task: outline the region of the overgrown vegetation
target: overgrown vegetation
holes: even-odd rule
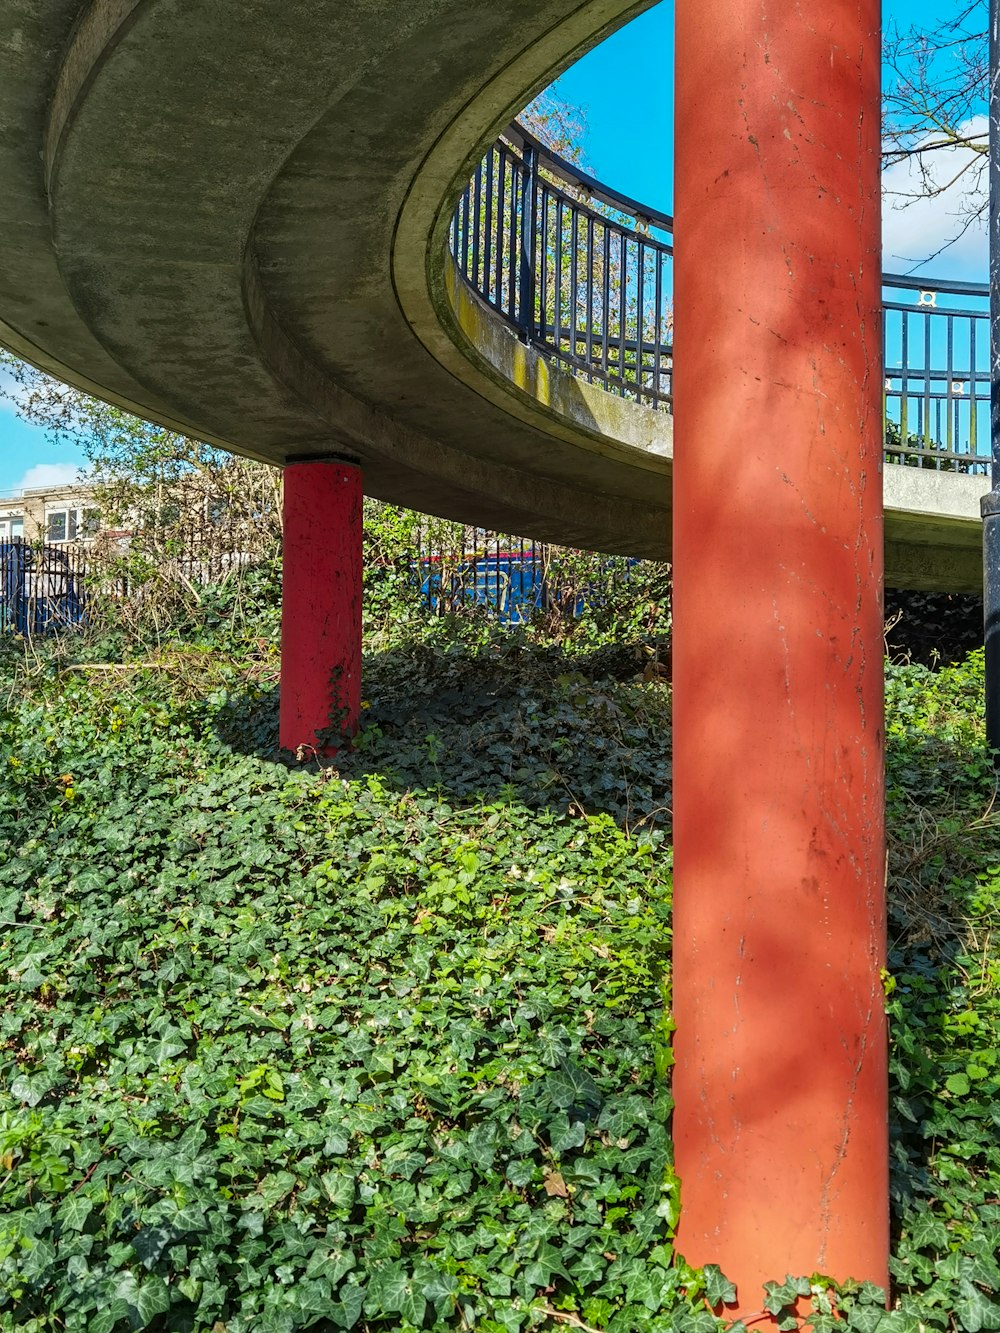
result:
[[[233,1333],[591,1328],[616,1333],[710,1333],[729,1287],[717,1269],[697,1273],[674,1261],[669,1240],[677,1205],[669,1147],[670,687],[646,670],[647,648],[602,637],[592,620],[571,652],[484,628],[479,618],[439,619],[418,643],[400,613],[404,642],[392,642],[384,600],[378,649],[367,665],[365,731],[340,768],[288,767],[276,757],[276,585],[264,574],[201,593],[201,613],[166,636],[67,639],[39,646],[0,640],[0,922],[0,1329]],[[993,770],[980,730],[981,660],[931,673],[913,666],[889,673],[894,1260],[892,1313],[870,1287],[819,1297],[813,1328],[892,1333],[1000,1328],[999,965],[996,938],[1000,845]],[[763,1299],[787,1328],[797,1326],[787,1308],[808,1282],[776,1282]]]

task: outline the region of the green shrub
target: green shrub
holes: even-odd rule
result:
[[[591,1328],[617,1333],[711,1333],[717,1323],[706,1307],[731,1291],[717,1268],[698,1273],[674,1263],[669,1240],[677,1206],[668,1134],[670,876],[668,686],[636,683],[615,648],[573,657],[503,638],[480,648],[398,645],[368,662],[366,730],[339,770],[273,762],[275,641],[223,609],[215,623],[116,663],[84,639],[0,650],[0,978],[0,1330],[244,1331]],[[998,1112],[1000,831],[993,809],[996,779],[979,720],[983,664],[977,655],[954,669],[891,668],[888,679],[894,1309],[869,1285],[817,1295],[812,1328],[889,1333],[1000,1327]],[[810,1281],[776,1281],[761,1298],[784,1327],[796,1326],[788,1307]]]

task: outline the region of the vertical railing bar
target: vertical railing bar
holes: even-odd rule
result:
[[[537,150],[528,146],[524,151],[522,178],[520,222],[520,262],[518,323],[525,341],[530,342],[533,334],[534,322],[536,243],[537,159]]]
[[[562,286],[563,226],[563,201],[561,196],[557,196],[556,205],[555,232],[554,310],[554,345],[557,359],[562,360]]]
[[[969,321],[970,353],[970,379],[969,383],[970,397],[970,454],[978,456],[978,433],[977,429],[978,401],[976,389],[978,379],[977,372],[977,339],[976,334],[979,322],[974,315]]]
[[[626,396],[626,348],[627,324],[628,255],[627,238],[624,230],[618,230],[619,246],[620,285],[619,296],[619,372],[621,384],[620,391],[622,397]]]
[[[644,241],[640,237],[638,244],[637,290],[636,301],[636,383],[638,400],[642,402],[644,397],[643,382],[643,350],[645,327],[644,296],[645,261],[646,257]]]
[[[512,322],[517,323],[518,266],[515,260],[519,253],[518,240],[519,218],[518,199],[520,188],[521,163],[512,155],[510,160],[511,168],[509,199],[509,221],[506,240],[507,244],[508,291],[507,302],[507,313]]]
[[[543,181],[541,189],[541,216],[540,220],[541,254],[538,278],[539,297],[538,324],[538,333],[543,344],[547,343],[548,337],[549,267],[550,248],[549,241],[550,201],[551,195],[547,186]]]
[[[900,437],[902,446],[906,445],[908,438],[909,377],[908,340],[909,312],[904,310],[900,312],[901,326],[901,379],[900,402]]]
[[[587,221],[587,309],[585,350],[588,370],[589,382],[593,384],[593,333],[594,311],[594,240],[595,230],[593,217],[588,214]]]
[[[491,300],[492,243],[493,221],[493,179],[495,164],[495,148],[491,147],[486,158],[486,171],[483,234],[483,280],[481,290],[487,301]]]
[[[572,344],[571,349],[571,365],[575,367],[578,362],[578,329],[579,323],[578,300],[578,249],[579,215],[575,208],[571,208],[570,281],[570,312]]]
[[[954,381],[954,357],[953,353],[954,327],[954,317],[949,313],[946,318],[946,396],[944,406],[946,421],[944,442],[947,453],[957,457],[956,439],[953,427]]]
[[[483,165],[481,161],[476,169],[473,187],[473,225],[472,262],[473,284],[477,291],[482,291],[482,286],[480,275],[480,263],[482,212],[482,183]]]
[[[931,449],[931,316],[925,314],[924,319],[924,449]]]
[[[471,183],[464,191],[462,199],[462,235],[460,265],[463,275],[468,279],[469,269],[469,233],[470,211],[470,201]]]
[[[603,262],[602,285],[601,320],[601,369],[603,381],[606,387],[608,383],[609,336],[610,280],[610,250],[609,225],[605,222],[603,226]]]
[[[653,382],[654,404],[659,402],[661,394],[661,353],[663,334],[663,265],[666,257],[662,252],[657,254],[655,276],[655,302],[653,336],[654,340],[653,351]]]
[[[504,254],[503,239],[505,231],[504,218],[506,206],[506,194],[507,156],[505,147],[501,144],[498,155],[497,197],[495,233],[495,274],[496,308],[503,313],[504,305],[503,297],[504,289]]]

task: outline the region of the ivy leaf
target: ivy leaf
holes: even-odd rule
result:
[[[776,1315],[780,1314],[786,1307],[793,1306],[799,1297],[808,1297],[811,1293],[811,1285],[807,1277],[794,1278],[789,1275],[782,1284],[770,1280],[764,1284],[765,1297],[764,1306],[765,1310]]]
[[[360,1318],[364,1307],[365,1299],[365,1292],[363,1288],[354,1284],[346,1284],[339,1290],[340,1302],[330,1307],[328,1315],[330,1320],[336,1327],[349,1330],[353,1328]]]
[[[10,1092],[18,1100],[29,1107],[36,1107],[51,1088],[51,1081],[43,1075],[30,1077],[26,1075],[18,1075],[11,1081]]]
[[[508,1180],[514,1185],[520,1187],[526,1186],[533,1181],[536,1171],[536,1166],[531,1157],[511,1160],[507,1165],[505,1174]]]
[[[460,1285],[457,1277],[453,1274],[436,1269],[424,1283],[422,1289],[425,1296],[428,1300],[437,1302],[454,1296],[459,1290]]]
[[[948,1233],[943,1221],[926,1208],[910,1216],[908,1229],[910,1241],[916,1249],[928,1248],[940,1251],[946,1249],[948,1244]]]
[[[149,1045],[149,1055],[154,1064],[158,1067],[184,1052],[187,1044],[180,1036],[176,1029],[168,1030],[159,1039]]]
[[[405,1287],[399,1306],[399,1311],[405,1319],[415,1326],[420,1326],[423,1321],[427,1306],[427,1299],[422,1292],[417,1289],[412,1278]]]
[[[334,1286],[350,1271],[356,1267],[356,1256],[352,1249],[340,1245],[329,1248],[319,1248],[312,1253],[306,1271],[310,1275],[321,1274]]]
[[[123,1303],[127,1309],[127,1316],[133,1329],[138,1330],[146,1328],[156,1315],[166,1313],[170,1307],[170,1295],[165,1283],[159,1276],[152,1276],[140,1284],[134,1273],[126,1272],[118,1276],[114,1289],[114,1301]]]
[[[330,1203],[338,1208],[348,1208],[354,1203],[356,1184],[354,1175],[345,1171],[325,1172],[320,1178],[320,1183]]]
[[[888,1318],[884,1308],[864,1305],[866,1306],[855,1307],[850,1313],[850,1325],[851,1333],[875,1333]]]
[[[78,1232],[82,1232],[88,1218],[93,1210],[93,1201],[80,1193],[70,1193],[59,1209],[59,1220],[64,1229]]]
[[[547,1169],[544,1173],[543,1186],[546,1194],[551,1197],[569,1198],[570,1192],[561,1173]]]
[[[132,1248],[147,1269],[151,1269],[174,1238],[172,1233],[167,1228],[160,1226],[151,1226],[140,1229],[131,1239]]]
[[[571,1272],[572,1279],[578,1288],[583,1289],[596,1285],[602,1281],[607,1267],[607,1261],[594,1250],[587,1250],[572,1267]]]
[[[88,1325],[89,1333],[112,1333],[121,1320],[130,1319],[130,1305],[124,1300],[116,1299],[97,1311],[89,1318]]]
[[[546,1091],[555,1105],[566,1111],[571,1119],[583,1121],[592,1119],[602,1106],[602,1096],[594,1079],[576,1063],[570,1060],[563,1060],[558,1069],[545,1080]]]
[[[418,1290],[417,1284],[413,1276],[397,1265],[385,1272],[372,1294],[376,1295],[382,1310],[387,1313],[398,1313],[411,1322],[418,1325],[422,1322],[426,1309],[427,1301],[422,1291]]]
[[[324,1154],[328,1156],[339,1156],[347,1153],[350,1146],[350,1138],[348,1134],[338,1130],[331,1130],[324,1141],[323,1148]]]
[[[552,1150],[557,1156],[571,1149],[583,1146],[586,1138],[586,1127],[582,1120],[571,1121],[565,1116],[559,1116],[552,1124],[550,1131],[550,1143]]]
[[[1000,1326],[1000,1305],[990,1299],[978,1288],[968,1281],[962,1281],[961,1286],[961,1295],[955,1303],[954,1312],[961,1327],[968,1333],[979,1333],[984,1329],[994,1329]]]
[[[713,1264],[709,1264],[704,1267],[704,1275],[706,1294],[709,1304],[714,1307],[734,1302],[737,1296],[737,1291],[735,1285],[727,1279],[718,1266]]]

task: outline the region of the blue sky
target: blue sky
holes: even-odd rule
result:
[[[52,484],[73,479],[78,467],[82,467],[84,462],[81,451],[66,444],[50,442],[42,430],[20,420],[13,405],[3,399],[0,403],[0,497],[25,486]]]
[[[605,182],[642,201],[669,213],[672,209],[673,135],[673,4],[666,0],[638,17],[576,63],[554,85],[555,94],[586,111],[588,159],[595,174]],[[884,0],[883,26],[895,23],[905,30],[912,24],[933,24],[939,15],[952,12],[947,0]]]
[[[554,87],[557,95],[586,111],[587,132],[586,153],[592,170],[605,182],[638,199],[668,212],[672,211],[673,5],[666,0],[622,29],[566,72]],[[68,444],[48,442],[43,431],[20,422],[10,402],[0,399],[0,496],[22,486],[71,479],[83,461],[81,453]],[[949,203],[895,210],[887,199],[885,268],[904,272],[955,230]],[[974,233],[921,273],[986,280],[986,251],[984,235]],[[914,22],[932,24],[939,15],[953,12],[949,0],[884,0],[883,25],[897,22],[904,29]]]

